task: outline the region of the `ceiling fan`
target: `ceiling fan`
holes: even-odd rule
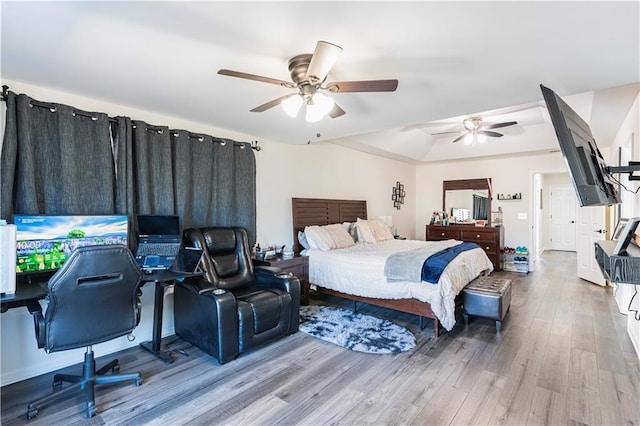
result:
[[[332,98],[320,92],[325,91],[336,93],[361,92],[392,92],[396,90],[398,83],[396,79],[384,80],[350,81],[324,83],[329,72],[336,62],[342,50],[340,46],[324,41],[318,41],[313,54],[301,54],[293,57],[289,60],[288,65],[292,82],[226,69],[220,69],[217,74],[274,84],[291,89],[297,89],[298,93],[291,93],[284,95],[251,109],[250,112],[262,112],[280,104],[288,115],[295,117],[303,105],[306,105],[306,120],[310,122],[320,121],[326,114],[333,119],[345,114],[344,110],[334,102]]]
[[[515,125],[519,122],[513,121],[498,123],[484,123],[482,117],[478,116],[472,116],[463,120],[463,125],[465,130],[460,131],[432,133],[431,135],[442,135],[446,134],[463,133],[451,142],[455,143],[463,139],[465,144],[470,144],[475,141],[484,142],[485,136],[494,137],[502,137],[503,133],[496,132],[489,129],[501,128]]]

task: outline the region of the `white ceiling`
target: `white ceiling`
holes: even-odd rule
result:
[[[552,88],[589,121],[599,144],[608,144],[640,88],[640,2],[456,2],[22,2],[1,1],[1,75],[5,79],[39,85],[110,102],[178,117],[241,133],[252,139],[298,144],[328,141],[412,163],[558,149],[542,100],[539,84]],[[288,118],[279,107],[257,114],[248,110],[293,90],[269,84],[217,75],[217,69],[225,68],[289,81],[288,58],[303,53],[312,53],[318,39],[341,45],[343,52],[326,82],[396,78],[400,81],[396,93],[345,93],[332,95],[347,114],[335,119],[327,118],[318,123],[306,123],[302,117]],[[435,137],[430,133],[460,129],[464,116],[482,114],[491,122],[518,120],[520,125],[497,130],[505,135],[472,147],[451,143],[455,135]]]

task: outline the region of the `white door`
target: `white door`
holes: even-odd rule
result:
[[[594,245],[596,241],[604,240],[606,236],[605,215],[605,207],[582,207],[578,209],[578,219],[577,270],[578,277],[602,286],[605,286],[605,280],[600,270],[595,258],[595,250]]]
[[[576,251],[576,214],[577,202],[574,190],[571,185],[552,185],[550,188],[550,238],[549,247],[553,250]]]

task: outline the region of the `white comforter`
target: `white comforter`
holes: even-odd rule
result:
[[[388,282],[384,274],[384,268],[387,257],[396,252],[415,249],[433,243],[428,241],[408,240],[391,240],[373,244],[358,244],[348,248],[325,251],[310,248],[307,253],[309,257],[309,281],[319,286],[349,294],[366,297],[390,299],[413,298],[429,303],[433,311],[447,330],[451,330],[455,324],[455,297],[465,285],[486,270],[492,271],[493,267],[490,260],[481,248],[465,251],[459,254],[445,269],[437,285],[424,282]]]

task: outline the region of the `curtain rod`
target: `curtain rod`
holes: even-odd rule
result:
[[[32,99],[29,105],[47,108],[54,112],[55,112],[55,104],[38,101]],[[93,113],[73,108],[73,114],[82,116],[97,120],[97,116]],[[2,92],[0,100],[6,102],[9,86],[7,85],[2,85]],[[259,141],[255,140],[250,142],[250,145],[253,150],[259,151],[262,149],[259,145]],[[202,141],[206,135],[204,135],[188,132],[188,137],[198,139]],[[147,128],[156,131],[161,131],[163,127],[148,125]],[[234,141],[234,146],[239,146],[244,149],[245,144]],[[117,119],[112,117],[108,117],[108,120],[113,123],[117,123]],[[220,144],[226,144],[227,140],[221,138]],[[135,129],[135,124],[132,125]],[[177,133],[173,134],[177,136]]]

